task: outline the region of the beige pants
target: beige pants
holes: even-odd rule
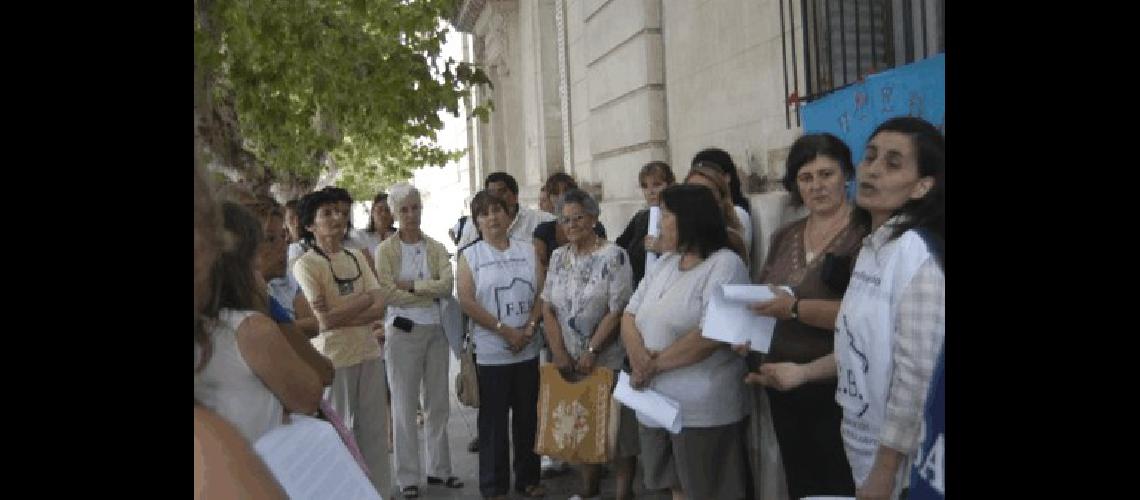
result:
[[[351,429],[368,468],[373,485],[384,499],[392,496],[391,466],[387,445],[387,416],[389,410],[387,400],[387,380],[383,359],[377,358],[354,365],[336,369],[331,386],[326,389],[325,397],[344,421],[346,428]]]
[[[449,349],[441,325],[416,325],[411,332],[405,332],[394,327],[389,327],[385,344],[388,375],[391,387],[394,434],[394,451],[396,463],[396,482],[400,488],[421,484],[424,479],[421,469],[420,433],[415,419],[422,392],[424,416],[424,446],[426,453],[426,474],[446,480],[451,474],[447,429],[450,407],[448,377]]]

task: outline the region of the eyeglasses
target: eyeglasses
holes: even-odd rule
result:
[[[585,218],[590,216],[586,214],[580,214],[575,216],[562,216],[557,219],[562,224],[567,225],[580,223]]]

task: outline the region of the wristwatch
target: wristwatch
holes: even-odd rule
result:
[[[794,320],[797,320],[799,315],[798,312],[798,308],[799,298],[796,298],[793,303],[792,307],[791,308],[791,313],[790,318]]]

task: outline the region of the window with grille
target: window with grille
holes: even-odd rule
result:
[[[944,22],[944,0],[788,0],[780,0],[780,6],[787,126],[791,127],[791,116],[795,110],[796,126],[800,126],[798,106],[858,81],[870,74],[910,63],[945,51]]]

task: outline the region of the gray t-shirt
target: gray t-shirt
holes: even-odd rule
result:
[[[688,271],[680,271],[679,266],[681,255],[674,253],[665,254],[639,284],[625,311],[635,315],[635,323],[649,351],[662,351],[698,326],[716,287],[722,284],[746,284],[750,281],[743,261],[731,250],[725,248],[715,252],[702,262]],[[700,362],[658,374],[651,379],[649,387],[679,402],[683,427],[710,427],[731,424],[743,418],[747,410],[747,395],[743,381],[746,371],[744,360],[725,343],[711,355]],[[639,413],[638,420],[648,427],[657,427]]]

